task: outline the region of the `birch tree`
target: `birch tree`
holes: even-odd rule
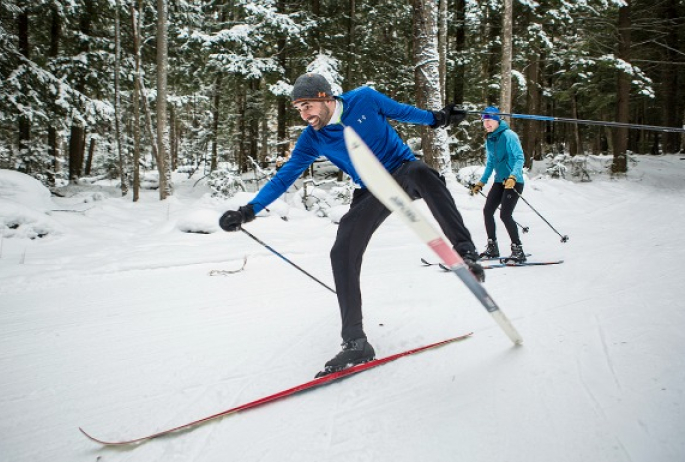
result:
[[[631,0],[624,0],[626,5],[619,8],[618,21],[618,59],[622,60],[627,65],[630,61],[631,31],[630,6]],[[623,123],[629,123],[629,105],[631,81],[630,75],[623,69],[618,69],[617,86],[616,121]],[[627,170],[627,161],[628,129],[624,127],[614,128],[614,143],[613,141],[614,155],[612,169],[612,173],[625,173]]]
[[[159,183],[159,189],[160,199],[163,200],[173,194],[173,186],[171,182],[171,167],[169,145],[169,130],[167,122],[167,89],[168,67],[168,50],[167,21],[168,9],[167,0],[157,0],[158,17],[157,18],[157,139]]]
[[[429,110],[440,110],[444,104],[440,82],[440,62],[438,50],[438,13],[436,1],[431,0],[414,0],[414,64],[416,91],[416,105]],[[424,160],[443,174],[451,170],[451,164],[449,152],[447,145],[447,132],[442,129],[434,130],[424,126],[423,133],[423,148]]]
[[[513,15],[512,0],[504,0],[504,9],[502,33],[502,51],[501,74],[500,100],[499,105],[501,112],[507,113],[511,113],[511,107],[512,83],[511,79],[512,75],[512,33]]]
[[[31,154],[30,142],[31,134],[31,125],[30,118],[23,114],[19,117],[17,130],[18,134],[18,139],[19,155],[23,162],[26,172],[31,172],[31,164],[30,160]],[[19,50],[26,60],[30,60],[29,29],[29,5],[21,5],[17,19],[17,23]],[[26,93],[30,92],[30,88],[25,87]],[[21,79],[25,85],[27,79]]]
[[[140,118],[141,77],[140,73],[141,71],[139,27],[139,15],[132,0],[129,6],[130,10],[132,26],[133,49],[134,67],[134,89],[132,98],[133,114],[133,202],[137,202],[140,197],[140,171],[141,149]]]
[[[120,19],[120,11],[121,7],[120,0],[116,0],[115,5],[115,38],[114,36],[115,48],[114,87],[114,109],[115,129],[116,147],[118,155],[118,161],[120,177],[121,182],[120,187],[122,196],[128,195],[128,167],[125,154],[122,145],[121,118],[121,98],[120,83],[121,61],[121,42]]]

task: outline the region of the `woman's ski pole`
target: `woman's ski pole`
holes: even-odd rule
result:
[[[568,241],[569,237],[568,235],[561,235],[544,217],[525,199],[519,192],[514,189],[520,198],[539,216],[553,231],[561,237],[561,241],[562,243],[566,243]]]
[[[501,113],[491,113],[491,115],[496,115],[518,119],[534,120],[552,122],[557,122],[600,126],[619,127],[623,128],[678,133],[685,133],[685,127],[670,127],[636,124],[607,121],[587,120],[571,118],[553,117],[549,116],[507,113],[499,112]],[[464,111],[468,114],[482,114],[482,111]]]
[[[528,226],[524,226],[514,220],[515,224],[520,228],[524,234],[529,232],[529,228]],[[469,185],[463,185],[466,187],[471,190],[472,190],[473,185],[471,184]],[[480,195],[487,198],[487,197],[482,191],[478,191]],[[500,206],[498,206],[497,209],[500,210]]]

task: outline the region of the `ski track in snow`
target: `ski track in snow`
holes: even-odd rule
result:
[[[617,387],[617,388],[621,388],[619,380],[616,374],[609,350],[607,344],[606,337],[600,321],[595,315],[594,318],[598,336],[602,347],[601,351],[603,354],[603,359],[605,360],[607,368],[609,369]]]

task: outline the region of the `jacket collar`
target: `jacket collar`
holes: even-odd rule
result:
[[[487,136],[488,139],[496,140],[501,134],[503,132],[508,129],[509,129],[509,127],[506,121],[502,120],[501,120],[497,129],[491,133],[490,132]]]

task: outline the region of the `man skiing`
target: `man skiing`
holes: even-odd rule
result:
[[[511,241],[511,255],[507,260],[522,263],[526,261],[526,257],[522,247],[516,223],[512,215],[524,186],[523,171],[524,155],[518,135],[510,129],[507,123],[498,116],[499,108],[492,106],[488,106],[481,115],[483,125],[487,133],[486,144],[486,166],[480,180],[472,188],[472,194],[478,194],[488,181],[494,170],[495,175],[493,185],[488,193],[483,211],[485,225],[488,241],[486,249],[479,256],[483,258],[496,258],[500,256],[497,239],[494,215],[496,209],[500,206],[500,218],[504,224]]]
[[[442,177],[426,164],[418,160],[389,123],[388,119],[440,128],[461,122],[467,113],[449,105],[439,111],[432,112],[397,102],[369,87],[363,86],[338,96],[333,96],[330,83],[320,74],[308,73],[297,78],[292,91],[292,104],[308,126],[299,137],[288,161],[251,201],[237,210],[225,212],[220,219],[220,227],[226,231],[238,231],[243,223],[252,221],[258,213],[283,194],[318,157],[324,155],[361,187],[354,192],[349,211],[342,217],[330,255],[342,322],[342,351],[325,364],[325,369],[316,376],[321,376],[375,359],[375,352],[363,331],[360,274],[363,255],[372,235],[390,213],[364,186],[353,165],[345,146],[343,132],[344,126],[351,126],[366,143],[383,165],[413,199],[423,198],[456,251],[460,254],[473,274],[480,280],[484,280],[483,268],[476,262],[478,257],[469,232]]]

